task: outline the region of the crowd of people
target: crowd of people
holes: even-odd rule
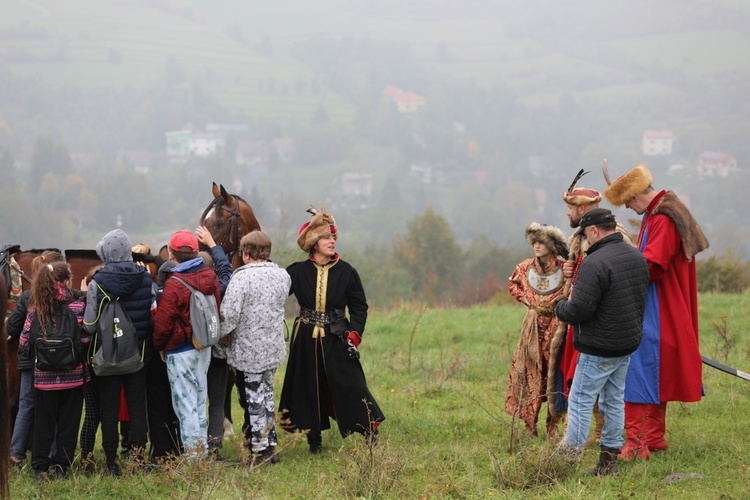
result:
[[[603,194],[613,206],[624,206],[643,216],[637,238],[632,238],[609,210],[598,207],[602,197],[597,190],[575,186],[585,172],[581,171],[563,197],[574,234],[565,243],[558,228],[532,223],[525,232],[536,256],[519,264],[507,283],[511,294],[528,308],[511,367],[506,398],[506,413],[525,422],[528,435],[537,436],[536,424],[542,402],[548,401],[547,437],[556,437],[558,420],[567,412],[566,432],[557,452],[575,463],[586,445],[599,444],[601,453],[591,475],[617,474],[617,461],[650,457],[651,452],[666,450],[666,408],[669,401],[694,402],[702,398],[702,368],[698,337],[697,285],[695,255],[708,247],[708,241],[687,207],[673,192],[653,189],[653,176],[645,164],[638,165],[611,183],[605,173],[608,185]],[[592,414],[596,423],[593,435],[589,437]]]
[[[206,227],[175,231],[167,244],[169,259],[160,264],[155,281],[143,263],[134,261],[132,255],[151,252],[147,245],[135,245],[121,228],[106,233],[95,249],[103,264],[92,269],[77,288],[69,265],[58,251],[45,251],[32,261],[32,289],[18,294],[7,318],[8,335],[19,339],[18,361],[21,374],[21,394],[10,445],[9,461],[11,465],[23,466],[31,449],[30,465],[39,480],[66,476],[80,449],[80,467],[90,472],[97,468],[94,445],[99,425],[105,474],[119,477],[122,458],[127,451],[136,471],[181,455],[188,460],[225,460],[219,453],[224,438],[228,373],[232,372],[244,418],[242,429],[250,464],[277,464],[280,460],[276,427],[307,434],[310,454],[322,452],[322,430],[330,428],[330,418],[335,419],[343,437],[358,432],[372,442],[384,415],[367,387],[358,352],[367,317],[367,301],[358,272],[335,252],[338,231],[333,217],[322,209],[300,228],[298,244],[308,257],[284,269],[271,260],[272,241],[260,229],[244,235],[238,245],[243,265],[234,270]],[[194,294],[215,298],[220,342],[206,346],[196,343],[197,325]],[[294,293],[302,309],[294,324],[287,369],[279,410],[274,404],[273,376],[286,358],[285,301]],[[103,363],[94,353],[125,347],[131,331],[137,354],[124,361]]]
[[[106,474],[120,476],[118,449],[122,433],[135,463],[145,465],[178,456],[222,460],[220,450],[225,431],[228,380],[234,380],[243,414],[244,443],[253,464],[280,462],[276,426],[291,432],[304,431],[312,455],[323,452],[322,432],[335,420],[343,437],[357,432],[373,443],[385,417],[368,388],[358,353],[369,308],[359,273],[335,252],[339,232],[333,217],[321,207],[300,229],[296,243],[308,257],[283,269],[271,260],[272,240],[259,229],[244,235],[238,245],[243,264],[235,270],[206,227],[175,231],[167,245],[169,259],[161,263],[155,282],[142,263],[133,261],[133,252],[149,253],[148,246],[135,246],[120,228],[105,234],[95,249],[103,264],[95,267],[76,289],[70,267],[58,251],[43,252],[31,263],[32,289],[21,293],[11,287],[15,305],[6,322],[9,336],[19,338],[20,399],[10,446],[10,464],[22,465],[30,448],[32,469],[39,478],[66,475],[80,443],[81,467],[95,468],[95,438],[99,425]],[[527,308],[509,372],[504,411],[523,422],[527,435],[538,436],[537,421],[546,400],[546,437],[556,438],[561,421],[566,427],[557,452],[575,463],[586,445],[599,444],[601,453],[591,475],[617,474],[617,460],[648,458],[652,452],[666,450],[666,403],[699,401],[703,392],[699,343],[695,255],[708,247],[706,238],[687,207],[672,191],[654,190],[652,172],[642,163],[608,185],[603,194],[613,206],[624,206],[643,216],[637,238],[633,238],[610,210],[599,207],[603,195],[597,190],[577,186],[582,170],[562,197],[573,233],[568,239],[559,228],[534,222],[526,227],[526,238],[535,255],[517,265],[508,282],[510,293]],[[130,320],[140,355],[136,368],[124,373],[95,373],[90,356],[99,347],[104,301],[116,301]],[[214,298],[220,317],[220,342],[206,349],[194,342],[192,296],[197,292]],[[284,335],[284,305],[290,294],[295,296],[301,309],[292,326],[287,366],[278,409],[273,388],[275,374],[288,355]]]

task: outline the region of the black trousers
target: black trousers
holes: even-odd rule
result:
[[[172,406],[171,392],[166,365],[158,355],[153,355],[147,367],[148,386],[147,391],[147,409],[150,444],[149,454],[154,459],[164,458],[170,455],[180,455],[179,421]]]
[[[32,448],[32,466],[35,471],[47,471],[51,465],[59,465],[66,471],[74,459],[83,402],[83,386],[71,389],[57,390],[36,390],[34,426],[34,434]],[[57,451],[55,457],[49,458],[52,442],[56,442]]]
[[[212,357],[207,374],[208,406],[208,442],[209,449],[216,449],[221,445],[224,432],[223,426],[225,415],[225,407],[226,389],[228,373],[227,359]]]
[[[133,449],[144,450],[147,442],[146,395],[145,387],[147,370],[144,366],[137,372],[129,375],[101,376],[97,377],[101,407],[100,414],[102,434],[102,445],[108,465],[115,464],[119,442],[119,434],[118,430],[121,388],[124,388],[130,419],[130,444]]]
[[[94,451],[95,440],[100,421],[100,406],[98,385],[96,376],[92,373],[90,381],[85,384],[84,389],[84,419],[81,430],[80,437],[80,443],[82,458],[86,460]]]

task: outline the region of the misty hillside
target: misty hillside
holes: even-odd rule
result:
[[[147,234],[193,223],[213,180],[234,186],[256,206],[263,223],[287,238],[308,202],[326,201],[362,245],[387,243],[404,229],[407,220],[431,205],[449,220],[459,240],[467,242],[483,235],[501,244],[523,244],[522,230],[531,219],[566,226],[560,195],[580,167],[592,171],[582,183],[602,190],[601,162],[606,157],[615,176],[641,161],[650,164],[658,187],[672,188],[685,197],[712,240],[712,251],[734,250],[750,256],[744,212],[750,158],[748,88],[750,73],[750,4],[737,0],[691,1],[532,2],[451,0],[234,2],[225,0],[64,1],[6,1],[0,21],[0,169],[31,198],[45,193],[44,174],[77,175],[80,181],[67,181],[67,200],[40,204],[97,233],[123,216],[133,230]],[[167,133],[207,134],[212,124],[225,126],[219,151],[177,158],[169,149]],[[113,175],[128,177],[129,170],[149,185],[104,202],[99,193]],[[670,133],[669,151],[652,155],[644,153],[644,136],[649,131]],[[40,144],[66,151],[71,161],[40,160]],[[42,246],[44,236],[7,228],[6,238],[23,236]],[[372,227],[384,217],[392,223],[375,237]],[[161,223],[143,222],[144,213],[162,213]]]

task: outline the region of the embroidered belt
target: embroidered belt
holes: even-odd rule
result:
[[[305,308],[300,308],[299,321],[306,324],[313,324],[317,327],[313,331],[313,338],[325,336],[325,326],[340,321],[345,318],[345,311],[342,309],[335,309],[327,311],[318,311]]]

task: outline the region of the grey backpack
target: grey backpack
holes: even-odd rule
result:
[[[193,344],[196,349],[204,349],[216,345],[219,341],[221,337],[218,307],[214,294],[206,294],[196,289],[180,278],[176,276],[171,276],[182,284],[191,291],[189,306],[190,314],[190,323],[192,330],[192,340]]]

